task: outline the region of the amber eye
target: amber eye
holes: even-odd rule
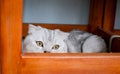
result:
[[[36,41],[36,44],[41,47],[43,47],[44,46],[42,41]]]
[[[57,45],[54,45],[52,48],[52,49],[56,50],[61,46]]]

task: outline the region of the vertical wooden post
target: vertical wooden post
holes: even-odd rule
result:
[[[112,31],[114,28],[115,14],[116,10],[115,12],[116,8],[116,4],[117,0],[106,0],[105,10],[104,17],[103,29],[108,31]]]
[[[1,41],[0,44],[0,74],[1,74],[1,65],[2,65],[1,63],[2,59],[1,61],[2,56],[1,47]],[[0,1],[0,17],[1,15],[1,0]],[[0,19],[0,27],[1,25],[1,17]],[[1,40],[1,34],[0,36],[0,42]],[[1,32],[1,27],[0,29],[0,34]]]
[[[2,74],[20,74],[20,65],[21,46],[22,48],[21,44],[22,40],[21,41],[22,37],[22,0],[0,0],[1,11],[0,18],[0,35],[1,49],[0,47],[2,54]]]
[[[91,32],[95,32],[95,31],[97,27],[101,27],[102,28],[103,21],[103,17],[104,9],[105,0],[91,0],[90,12],[89,23],[90,28],[89,28]]]

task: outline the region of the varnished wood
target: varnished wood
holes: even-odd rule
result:
[[[2,59],[1,61],[2,57],[2,51],[1,46],[2,48],[2,43],[0,42],[0,74],[1,74],[2,69],[1,71],[2,67],[1,69],[2,66],[2,61],[1,63]],[[1,0],[0,1],[0,17],[1,15]],[[0,18],[0,29],[1,27],[1,16]],[[1,35],[0,36],[0,40],[1,42]],[[1,33],[1,29],[0,32]]]
[[[112,53],[113,52],[120,53],[120,37],[117,37],[113,39],[111,45],[112,45],[111,48]]]
[[[98,27],[102,28],[103,22],[103,18],[104,10],[105,0],[90,0],[91,3],[90,10],[89,25],[90,26],[89,29],[92,33],[95,32],[96,28]]]
[[[114,54],[110,53],[112,54],[24,54],[22,57],[22,74],[97,74],[95,73],[100,74],[119,74],[120,72],[120,65],[119,67],[120,61],[120,54]]]
[[[115,34],[120,35],[120,30],[115,30],[115,28],[112,32]]]
[[[2,74],[20,74],[20,63],[21,55],[20,57],[21,53],[21,46],[22,42],[21,44],[22,39],[21,41],[22,33],[22,0],[0,0],[1,1],[0,6],[1,4],[1,12],[0,16],[1,20],[0,27],[0,35],[1,49],[0,47],[2,54]]]
[[[34,24],[32,25],[40,26],[50,29],[59,29],[63,31],[67,31],[65,32],[70,31],[74,29],[78,29],[81,30],[88,31],[88,25],[84,25],[80,24],[79,25],[73,24]],[[25,36],[27,35],[28,29],[28,24],[27,23],[25,24],[24,22],[23,26],[22,35]]]
[[[117,0],[106,0],[106,4],[105,9],[104,18],[103,29],[106,30],[113,32],[115,34],[119,34],[120,36],[120,30],[118,30],[114,29],[115,21],[116,10],[116,6],[117,2],[116,4]]]
[[[104,18],[103,29],[106,30],[110,31],[114,30],[114,24],[115,18],[115,14],[116,10],[115,12],[116,8],[116,1],[118,0],[106,0],[105,10],[104,14]]]
[[[120,30],[118,30],[114,29],[115,21],[116,7],[117,2],[116,4],[117,0],[106,0],[106,4],[105,9],[104,18],[103,29],[106,30],[113,32],[115,34],[119,34],[120,36]]]

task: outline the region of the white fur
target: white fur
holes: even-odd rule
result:
[[[68,52],[67,47],[67,46],[64,40],[67,38],[68,34],[69,33],[65,33],[61,31],[56,29],[57,30],[51,30],[44,28],[43,28],[39,26],[29,25],[29,27],[28,36],[25,38],[23,46],[23,52],[29,52],[40,53],[44,53],[44,51],[46,51],[52,53],[67,53]],[[41,47],[37,46],[36,41],[42,41],[44,45],[44,47]],[[55,50],[52,49],[53,46],[57,44],[60,45],[59,49]]]
[[[94,35],[92,36],[85,41],[83,45],[83,53],[93,53],[102,52],[106,52],[107,50],[106,45],[104,41],[101,37]]]
[[[76,30],[74,32],[74,30],[69,33],[61,31],[58,29],[52,30],[44,28],[39,26],[35,26],[31,24],[29,26],[28,34],[25,39],[23,45],[23,52],[41,53],[45,53],[43,52],[46,51],[52,53],[68,53],[66,52],[75,53],[81,53],[79,52],[88,53],[104,52],[106,52],[107,48],[106,50],[106,45],[103,39],[100,37],[87,32]],[[36,41],[42,41],[44,45],[44,47],[41,47],[36,44]],[[51,48],[55,45],[59,45],[60,46],[59,49],[55,50]]]
[[[68,37],[67,42],[66,40],[69,50],[70,53],[76,53],[80,52],[85,53],[93,53],[102,52],[106,52],[107,50],[106,45],[103,39],[100,37],[96,35],[94,35],[90,33],[82,31],[76,30],[72,30],[74,31],[71,31],[69,36]]]

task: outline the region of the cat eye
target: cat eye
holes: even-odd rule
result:
[[[36,44],[41,47],[43,47],[43,42],[41,41],[36,41]]]
[[[55,45],[51,48],[57,50],[60,46],[59,45]]]

